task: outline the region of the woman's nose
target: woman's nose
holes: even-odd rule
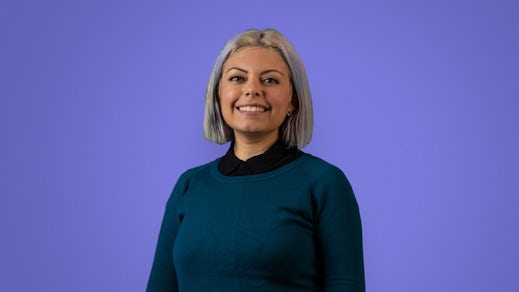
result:
[[[247,83],[246,92],[245,91],[246,96],[260,96],[262,93],[261,85],[256,81],[252,81],[252,80]]]

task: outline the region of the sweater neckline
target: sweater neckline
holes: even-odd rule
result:
[[[227,176],[222,174],[218,169],[218,163],[221,158],[216,159],[212,164],[210,168],[211,168],[211,174],[217,179],[223,182],[233,182],[254,181],[258,181],[268,179],[275,176],[288,171],[307,160],[311,155],[304,152],[302,155],[293,161],[274,170],[268,172],[257,174],[238,176]]]

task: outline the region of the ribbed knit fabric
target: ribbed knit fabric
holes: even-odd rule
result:
[[[275,170],[262,174],[233,177],[221,175],[217,167],[218,160],[186,171],[179,179],[167,203],[147,291],[313,291],[365,291],[361,225],[358,207],[350,185],[343,173],[336,167],[314,156],[304,154],[294,161]]]

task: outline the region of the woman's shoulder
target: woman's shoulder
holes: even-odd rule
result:
[[[213,167],[213,165],[217,163],[218,159],[213,160],[207,163],[190,168],[185,171],[180,175],[179,180],[179,181],[191,179],[194,176],[203,175],[207,175],[211,171],[211,167]]]
[[[355,201],[352,187],[348,179],[342,170],[337,166],[321,158],[308,154],[309,157],[305,160],[304,166],[304,170],[307,176],[306,180],[311,187],[319,201],[324,200],[323,202],[331,198],[349,201]]]
[[[305,171],[308,175],[320,177],[323,176],[337,175],[344,176],[343,172],[340,168],[333,164],[317,156],[311,154],[305,153],[306,158],[302,164]]]
[[[184,193],[188,188],[189,184],[195,179],[203,179],[209,175],[211,170],[212,165],[216,163],[218,159],[217,159],[210,162],[188,169],[181,174],[178,179],[173,190],[173,194],[180,194]]]

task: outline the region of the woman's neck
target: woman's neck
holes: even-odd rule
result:
[[[235,134],[234,145],[234,153],[236,157],[243,161],[245,161],[255,156],[262,154],[268,150],[278,139],[278,135],[271,135],[267,137],[244,137],[240,135]]]

